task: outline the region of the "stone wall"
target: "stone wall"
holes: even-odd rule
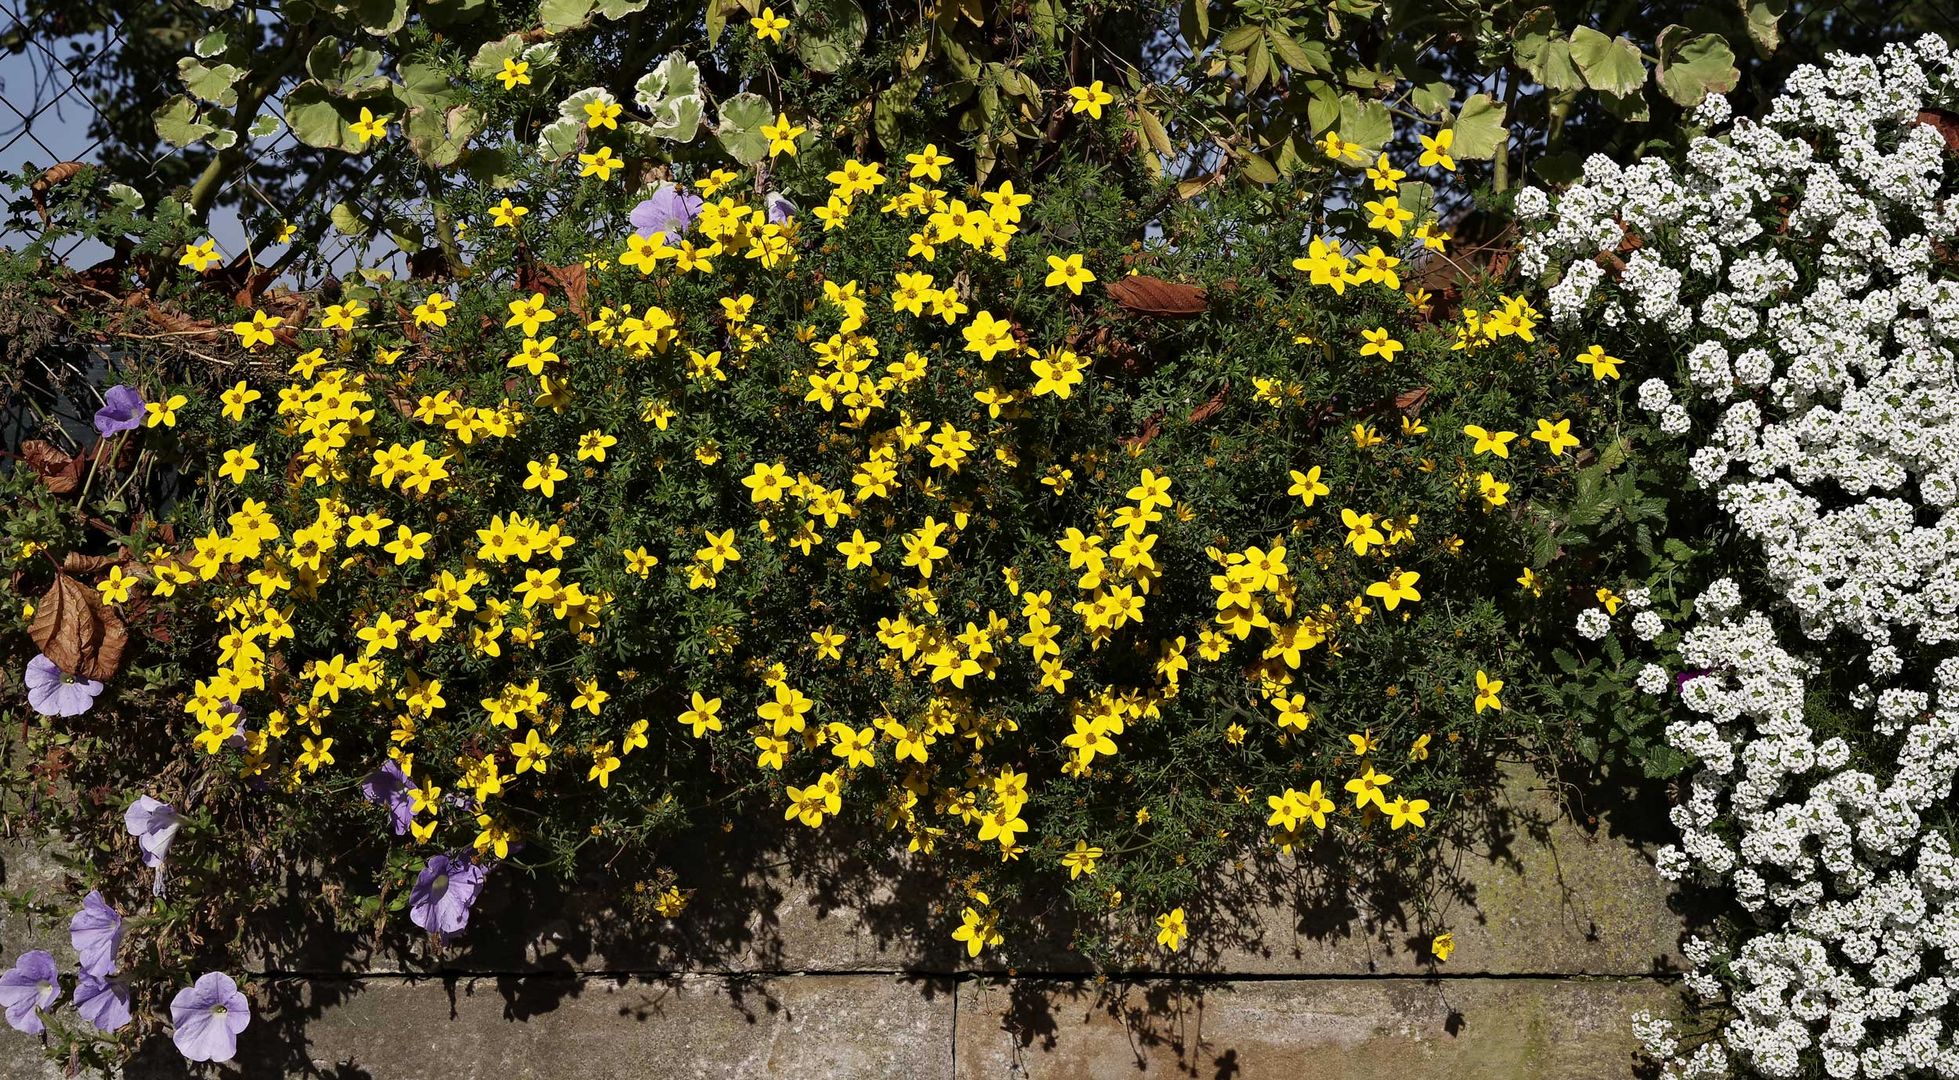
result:
[[[1451,962],[1431,969],[1410,894],[1327,890],[1310,861],[1258,859],[1213,896],[1187,950],[1164,969],[1097,976],[1064,948],[1024,945],[1014,969],[967,961],[940,932],[930,904],[944,895],[885,868],[841,865],[801,852],[743,873],[688,874],[702,888],[685,917],[668,927],[633,926],[585,892],[522,888],[486,892],[478,941],[445,956],[330,937],[267,942],[256,976],[258,1019],[243,1040],[237,1075],[409,1078],[893,1078],[910,1079],[1159,1077],[1450,1080],[1602,1080],[1636,1075],[1631,1013],[1674,1009],[1682,920],[1642,849],[1638,815],[1619,810],[1580,824],[1561,812],[1539,777],[1513,770],[1486,821],[1447,853],[1422,901],[1441,911],[1459,946]],[[8,1030],[0,1038],[0,1078],[62,1075],[37,1059],[35,1042]],[[6,953],[50,943],[64,956],[65,933],[16,921],[0,925]],[[8,888],[55,875],[53,866],[12,845],[4,849]],[[166,1042],[131,1064],[132,1078],[185,1075]]]

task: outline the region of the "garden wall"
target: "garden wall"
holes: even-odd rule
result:
[[[1328,895],[1311,867],[1258,859],[1220,887],[1174,968],[1094,977],[1066,950],[1019,942],[1026,966],[969,965],[940,932],[921,942],[919,928],[951,924],[929,906],[946,892],[797,850],[710,877],[713,853],[689,877],[701,890],[682,919],[655,928],[636,924],[580,895],[517,886],[487,891],[468,945],[436,958],[305,932],[268,946],[253,979],[257,1018],[241,1042],[242,1075],[401,1078],[791,1077],[1040,1078],[1191,1076],[1515,1080],[1631,1077],[1637,1064],[1628,1016],[1673,1007],[1682,919],[1643,851],[1657,817],[1636,807],[1586,808],[1586,822],[1559,811],[1543,778],[1512,770],[1498,799],[1428,880],[1346,896]],[[8,889],[52,884],[60,873],[53,861],[10,842],[1,850]],[[1424,904],[1440,912],[1459,948],[1433,975],[1412,912]],[[61,1076],[36,1060],[34,1041],[7,1029],[0,1044],[0,1078]],[[65,927],[11,920],[0,928],[5,949],[65,948]],[[165,1044],[129,1069],[131,1078],[182,1075],[182,1060]]]

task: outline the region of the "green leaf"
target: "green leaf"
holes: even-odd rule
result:
[[[1210,37],[1209,0],[1182,0],[1180,11],[1179,26],[1185,41],[1194,48],[1203,44]]]
[[[469,63],[468,68],[471,74],[483,79],[493,78],[502,71],[505,59],[516,61],[525,48],[521,35],[513,33],[487,42],[480,46]]]
[[[400,65],[399,70],[402,81],[395,94],[405,106],[438,110],[463,103],[465,95],[462,89],[452,84],[446,74],[433,64],[409,62]]]
[[[1739,79],[1734,55],[1724,38],[1714,34],[1696,33],[1684,26],[1672,25],[1663,29],[1655,42],[1659,60],[1656,70],[1656,78],[1662,90],[1676,103],[1685,107],[1697,105],[1710,93],[1726,93],[1734,89]]]
[[[1356,94],[1348,93],[1340,98],[1340,113],[1339,132],[1343,139],[1361,145],[1367,157],[1372,159],[1393,136],[1392,117],[1384,103],[1378,100],[1370,99],[1363,102]]]
[[[187,95],[176,95],[169,99],[152,114],[158,137],[176,147],[186,147],[208,136],[218,129],[214,126],[200,121],[197,104]]]
[[[539,135],[538,146],[540,157],[547,161],[561,160],[576,151],[585,126],[582,121],[561,117],[542,127]]]
[[[540,0],[538,17],[540,24],[548,33],[556,34],[583,27],[588,23],[593,13],[594,0]]]
[[[1637,47],[1625,37],[1610,38],[1591,27],[1581,26],[1572,32],[1570,43],[1571,55],[1589,87],[1609,95],[1624,97],[1639,89],[1645,82],[1646,72]]]
[[[1780,45],[1779,17],[1787,11],[1787,0],[1739,0],[1744,6],[1748,33],[1751,40],[1762,55],[1769,55]]]
[[[1247,154],[1238,159],[1241,171],[1249,179],[1258,184],[1267,185],[1274,183],[1280,178],[1276,169],[1262,157],[1256,154]]]
[[[199,38],[192,49],[198,58],[210,58],[224,51],[229,44],[229,37],[226,31],[219,29],[206,34]]]
[[[1454,89],[1448,82],[1438,80],[1416,85],[1410,91],[1410,99],[1416,110],[1425,114],[1434,114],[1447,111],[1453,101]]]
[[[1552,9],[1544,7],[1533,10],[1518,23],[1513,42],[1513,56],[1519,67],[1550,91],[1580,90],[1585,83],[1572,57],[1572,41],[1562,33]]]
[[[1405,181],[1400,184],[1396,192],[1399,206],[1415,215],[1413,220],[1417,225],[1427,220],[1436,207],[1436,198],[1433,186],[1425,182],[1413,181]]]
[[[248,129],[248,136],[255,140],[267,138],[277,133],[281,128],[281,121],[277,116],[269,113],[263,113],[256,117]]]
[[[330,212],[329,218],[335,229],[347,236],[358,238],[366,236],[371,230],[368,224],[350,204],[342,202],[334,205]]]
[[[1167,159],[1174,155],[1174,150],[1164,125],[1158,117],[1148,109],[1139,107],[1137,111],[1140,125],[1151,148]]]
[[[1059,0],[1032,0],[1029,9],[1029,25],[1039,40],[1051,44],[1057,39],[1059,31]]]
[[[868,27],[865,13],[855,0],[798,0],[795,39],[797,53],[811,70],[827,74],[837,71],[857,55],[866,39]]]
[[[705,11],[705,27],[709,48],[717,45],[726,25],[727,9],[734,0],[707,0]]]
[[[244,70],[228,63],[209,68],[195,57],[186,56],[179,59],[177,67],[180,79],[193,96],[202,101],[228,109],[237,103],[236,84],[247,74]]]
[[[1233,53],[1243,53],[1263,36],[1263,27],[1256,24],[1244,24],[1227,31],[1220,42],[1220,47],[1223,51]]]
[[[1334,128],[1341,122],[1342,102],[1337,90],[1331,82],[1319,79],[1305,81],[1302,88],[1306,93],[1306,111],[1308,122],[1315,135]]]
[[[597,13],[607,19],[615,21],[648,8],[649,0],[597,0]]]
[[[477,17],[488,0],[425,0],[422,9],[424,16],[430,23],[440,25],[454,25]]]
[[[342,53],[342,42],[330,36],[320,39],[309,52],[306,65],[309,74],[332,92],[350,93],[386,83],[386,78],[375,74],[382,57],[377,50],[361,47]]]
[[[895,160],[903,144],[906,122],[913,113],[917,95],[923,84],[924,71],[918,70],[899,78],[889,87],[878,94],[873,111],[874,130],[887,155]]]
[[[390,36],[401,30],[406,23],[409,6],[408,0],[353,0],[351,7],[356,21],[368,33],[383,37]]]
[[[774,112],[768,101],[753,93],[740,93],[722,102],[715,138],[729,154],[744,165],[753,165],[767,156],[768,140],[761,133],[761,127],[774,121]]]
[[[1452,145],[1453,156],[1466,159],[1483,160],[1492,158],[1507,141],[1508,133],[1505,125],[1506,107],[1487,94],[1479,93],[1467,98],[1452,125],[1455,134]]]
[[[1620,96],[1604,93],[1600,93],[1600,102],[1608,113],[1624,121],[1644,123],[1650,118],[1648,103],[1642,90],[1636,90],[1626,95]]]
[[[444,108],[418,106],[408,109],[403,126],[409,145],[420,160],[436,168],[445,168],[456,163],[467,147],[468,142],[483,129],[485,117],[481,110],[470,104],[460,104]]]
[[[351,116],[341,112],[346,106],[345,99],[335,99],[320,82],[308,80],[294,87],[285,97],[285,121],[297,139],[310,146],[347,151],[356,149],[358,142],[351,131],[351,120],[358,115],[357,108]]]

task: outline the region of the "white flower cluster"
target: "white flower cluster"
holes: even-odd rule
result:
[[[1959,371],[1952,352],[1959,335],[1959,280],[1950,279],[1951,249],[1959,244],[1959,201],[1947,180],[1947,149],[1937,130],[1914,121],[1919,109],[1951,97],[1955,59],[1945,43],[1929,38],[1913,47],[1895,46],[1878,60],[1838,57],[1828,69],[1803,68],[1763,122],[1736,120],[1725,139],[1697,138],[1682,170],[1655,159],[1622,168],[1600,155],[1585,164],[1585,182],[1565,193],[1552,211],[1542,196],[1519,202],[1547,216],[1523,253],[1525,273],[1561,272],[1549,304],[1555,319],[1591,318],[1688,341],[1681,387],[1649,380],[1638,397],[1670,434],[1686,434],[1690,417],[1674,403],[1675,389],[1717,412],[1692,472],[1767,552],[1774,580],[1791,597],[1807,631],[1820,640],[1841,627],[1882,645],[1894,630],[1909,629],[1925,644],[1959,640]],[[1792,248],[1814,264],[1813,280],[1801,283]],[[1600,261],[1617,261],[1617,280],[1607,283]]]
[[[1786,648],[1772,621],[1725,578],[1703,591],[1681,645],[1683,718],[1668,725],[1667,741],[1694,763],[1672,815],[1682,840],[1659,855],[1660,872],[1725,885],[1756,922],[1729,947],[1690,941],[1688,989],[1733,1011],[1714,1038],[1688,1049],[1666,1022],[1638,1016],[1634,1029],[1673,1076],[1959,1077],[1959,860],[1926,811],[1953,800],[1959,769],[1959,657],[1933,665],[1931,647],[1959,641],[1959,287],[1952,270],[1959,239],[1959,176],[1941,136],[1916,116],[1959,100],[1959,53],[1930,36],[1871,58],[1835,56],[1825,68],[1801,67],[1760,123],[1737,118],[1724,136],[1696,138],[1681,169],[1653,160],[1622,168],[1600,156],[1556,203],[1536,195],[1517,204],[1540,218],[1523,254],[1525,272],[1562,274],[1549,299],[1554,317],[1595,319],[1680,360],[1676,379],[1643,382],[1637,398],[1668,435],[1692,437],[1691,472],[1761,550],[1770,594],[1753,602],[1794,616],[1808,642]],[[1854,748],[1841,738],[1819,738],[1806,719],[1805,701],[1824,662],[1868,679],[1846,703],[1873,735]],[[1647,664],[1636,683],[1650,695],[1667,692],[1666,670]],[[1726,103],[1696,110],[1701,123],[1726,122]]]

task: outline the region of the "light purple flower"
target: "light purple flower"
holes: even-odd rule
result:
[[[146,866],[157,867],[162,864],[182,822],[181,817],[167,804],[146,795],[135,800],[128,809],[125,816],[126,830],[138,839]]]
[[[661,232],[672,238],[678,238],[690,228],[698,215],[702,202],[701,198],[670,182],[664,182],[655,186],[649,197],[637,204],[629,215],[637,235],[649,236],[655,232]]]
[[[446,936],[460,932],[467,926],[471,908],[481,888],[488,869],[465,858],[439,854],[431,858],[411,890],[411,922],[425,930]]]
[[[799,208],[785,196],[777,192],[769,192],[764,199],[768,222],[779,224],[785,223],[799,213]]]
[[[408,792],[409,785],[408,778],[395,760],[389,760],[370,774],[361,785],[362,794],[367,801],[381,805],[391,813],[394,834],[399,835],[407,833],[412,822],[412,805]]]
[[[94,415],[93,423],[99,434],[105,437],[140,427],[145,417],[145,402],[139,391],[127,385],[117,385],[105,392],[105,403]]]
[[[24,677],[30,705],[43,715],[57,717],[77,716],[87,712],[104,688],[100,681],[73,678],[63,673],[53,660],[42,654],[38,654],[28,662]]]
[[[52,954],[44,950],[34,950],[21,955],[13,968],[0,975],[0,1006],[4,1007],[7,1024],[26,1034],[41,1034],[46,1028],[39,1011],[52,1006],[61,996],[58,973]]]
[[[70,920],[71,942],[79,955],[81,971],[89,975],[106,976],[118,970],[117,955],[124,932],[122,917],[104,899],[99,892],[92,890],[85,898],[81,907]]]
[[[131,1022],[130,990],[122,979],[109,979],[85,971],[80,977],[74,995],[74,1003],[78,1014],[102,1031],[112,1032],[125,1026]]]
[[[172,1039],[179,1050],[189,1061],[230,1061],[236,1054],[237,1037],[251,1021],[250,1001],[238,989],[233,979],[222,973],[212,972],[202,976],[194,984],[179,991],[172,1000],[170,1010],[174,1028]]]

